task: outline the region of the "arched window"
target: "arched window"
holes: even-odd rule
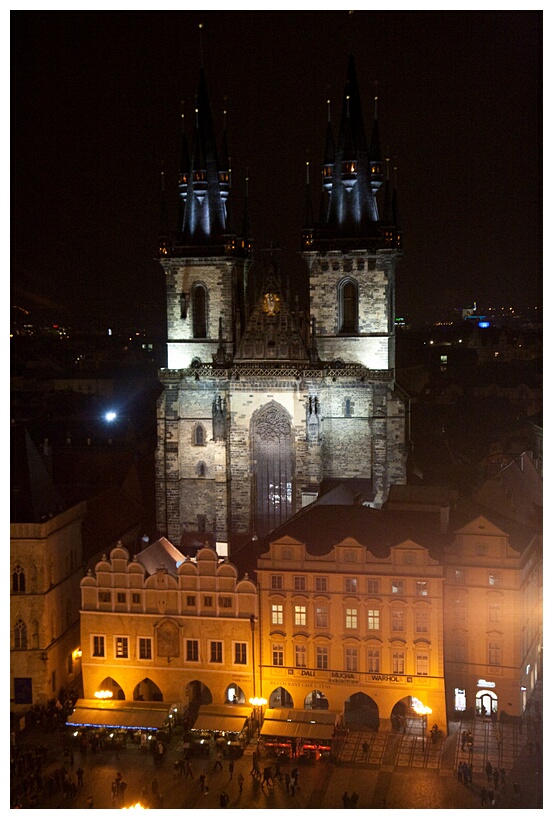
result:
[[[18,650],[23,650],[27,649],[27,629],[26,625],[20,617],[16,622],[14,626],[14,648]]]
[[[207,338],[207,296],[205,287],[199,284],[194,287],[192,294],[192,304],[193,334],[194,338]]]
[[[197,475],[201,477],[205,477],[207,473],[207,468],[205,462],[201,461],[196,465],[196,471]]]
[[[23,568],[19,564],[15,566],[12,576],[12,586],[13,592],[26,592],[26,583],[25,574]]]
[[[356,284],[352,280],[347,280],[340,285],[340,297],[339,301],[340,309],[340,333],[356,333],[358,330],[358,296]]]
[[[205,446],[206,442],[205,428],[201,424],[197,424],[194,429],[194,445],[199,446]]]
[[[261,409],[254,421],[252,430],[253,454],[255,466],[255,514],[257,535],[265,534],[283,522],[293,514],[293,487],[292,483],[293,467],[292,435],[289,417],[283,408],[273,402]]]

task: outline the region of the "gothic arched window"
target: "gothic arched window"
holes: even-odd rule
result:
[[[255,517],[257,534],[264,535],[284,521],[293,514],[293,464],[292,435],[289,417],[283,408],[274,402],[261,409],[254,421],[252,429],[253,453],[255,468]]]
[[[197,424],[194,429],[194,445],[199,446],[206,446],[206,437],[205,430],[202,424]]]
[[[207,338],[207,297],[206,288],[200,284],[194,286],[192,293],[192,310],[193,332],[194,338]]]
[[[358,330],[358,293],[356,284],[351,280],[346,280],[340,284],[339,297],[339,305],[340,311],[339,324],[341,333],[356,333]]]
[[[27,629],[26,625],[20,617],[16,622],[14,626],[14,648],[16,649],[23,650],[27,649]]]
[[[26,592],[26,580],[24,570],[19,564],[15,566],[12,576],[12,588],[13,592]]]

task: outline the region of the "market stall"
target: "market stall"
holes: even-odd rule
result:
[[[277,709],[267,709],[260,733],[261,750],[268,756],[284,756],[308,762],[330,758],[332,751],[332,742],[339,715],[328,711]]]
[[[144,747],[156,735],[171,731],[174,707],[166,703],[139,701],[84,699],[78,699],[72,712],[66,720],[66,725],[75,728],[75,736],[89,738],[94,748],[94,739],[98,740],[100,747],[125,745],[130,738],[133,743]]]
[[[193,754],[202,753],[209,753],[209,748],[213,746],[218,747],[225,756],[232,757],[240,756],[249,738],[249,728],[252,711],[251,707],[247,707],[235,705],[211,705],[201,705],[198,714],[193,726],[189,733],[189,749]]]

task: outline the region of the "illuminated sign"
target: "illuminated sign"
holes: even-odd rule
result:
[[[478,323],[478,327],[483,328],[489,328],[490,326],[490,322],[488,321],[479,321]]]
[[[477,685],[478,687],[495,688],[495,682],[490,682],[483,679],[479,679],[481,680],[478,680]]]

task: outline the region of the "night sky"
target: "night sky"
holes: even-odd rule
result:
[[[280,268],[299,288],[306,283],[298,251],[305,206],[305,162],[309,158],[315,214],[318,208],[328,97],[336,134],[349,52],[354,54],[368,135],[371,127],[375,92],[383,153],[397,166],[397,181],[405,254],[397,272],[397,312],[418,319],[455,306],[533,306],[542,300],[542,12],[503,11],[323,12],[28,11],[11,13],[12,90],[12,302],[34,310],[48,305],[75,323],[89,320],[116,327],[135,320],[149,327],[164,328],[164,273],[155,261],[160,223],[160,172],[165,167],[170,226],[177,224],[177,183],[182,111],[190,149],[195,101],[202,55],[217,134],[221,134],[225,107],[232,170],[235,228],[241,225],[245,177],[249,175],[250,213],[257,263],[269,246],[281,249]]]

